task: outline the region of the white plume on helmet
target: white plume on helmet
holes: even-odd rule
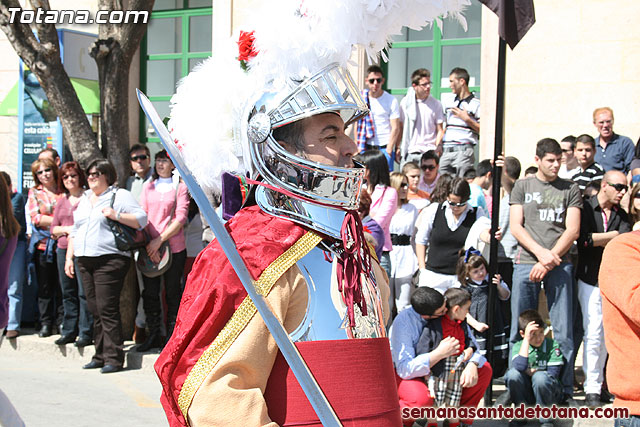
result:
[[[469,0],[278,0],[262,2],[259,11],[251,11],[255,20],[242,25],[241,31],[253,32],[256,55],[247,61],[248,71],[243,70],[237,58],[239,31],[224,46],[216,47],[211,57],[195,67],[191,73],[179,82],[176,93],[171,100],[171,119],[168,126],[194,176],[202,187],[215,192],[220,192],[220,178],[223,172],[253,172],[249,154],[247,134],[247,120],[254,103],[266,92],[272,92],[284,99],[291,91],[293,82],[303,80],[335,61],[345,67],[357,45],[363,47],[370,59],[375,59],[388,44],[392,36],[400,33],[403,26],[417,30],[443,17],[454,16],[466,27],[461,11],[469,4]]]

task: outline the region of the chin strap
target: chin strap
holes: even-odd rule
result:
[[[367,316],[367,307],[363,297],[361,279],[362,274],[369,275],[371,271],[371,259],[369,249],[364,234],[362,223],[357,210],[347,210],[341,229],[342,246],[344,250],[338,257],[337,281],[339,290],[342,294],[346,306],[349,319],[350,327],[355,327],[354,305],[358,305],[363,315]],[[299,199],[327,207],[335,207],[331,205],[295,195],[290,191],[276,187],[267,183],[243,177],[244,182],[253,185],[259,185],[290,197]]]

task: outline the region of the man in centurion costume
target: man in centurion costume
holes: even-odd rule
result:
[[[293,341],[340,421],[347,426],[401,426],[395,375],[384,325],[389,313],[387,279],[365,241],[356,210],[364,172],[351,161],[358,148],[344,130],[368,111],[345,67],[354,46],[362,45],[372,57],[386,45],[388,35],[400,32],[402,25],[418,28],[447,13],[456,15],[467,0],[437,2],[437,7],[426,0],[381,1],[365,0],[282,0],[268,3],[267,11],[255,12],[260,20],[233,38],[230,51],[220,49],[182,81],[172,101],[170,130],[184,160],[202,188],[222,192],[224,208],[234,204],[229,194],[242,194],[242,207],[225,226],[254,280],[254,284]],[[161,400],[171,426],[232,426],[322,425],[283,358],[273,338],[219,245],[216,239],[198,256],[185,287],[175,330],[155,366],[164,388]]]

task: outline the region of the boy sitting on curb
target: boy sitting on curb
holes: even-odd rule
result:
[[[510,393],[513,402],[516,406],[522,403],[533,405],[538,404],[546,407],[560,403],[563,394],[560,376],[564,360],[557,341],[544,336],[544,321],[537,311],[530,309],[521,313],[518,320],[519,332],[523,339],[514,344],[512,351],[512,366],[505,375],[505,383]],[[548,419],[540,418],[541,427],[552,427],[553,423]],[[527,420],[513,420],[509,426],[525,425]]]

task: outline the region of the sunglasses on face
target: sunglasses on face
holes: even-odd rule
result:
[[[420,166],[423,171],[430,170],[428,171],[432,171],[436,169],[436,166],[434,165],[422,165]]]
[[[139,155],[133,156],[129,159],[134,162],[139,161],[143,161],[148,159],[149,157],[148,155],[144,154],[143,155]]]
[[[613,184],[609,182],[607,182],[608,185],[614,188],[617,192],[626,191],[628,190],[628,186],[625,184],[621,184],[619,183]]]
[[[372,79],[368,79],[369,84],[380,83],[382,83],[383,78],[370,78]]]
[[[102,175],[103,175],[103,173],[99,171],[93,171],[95,172],[90,172],[86,175],[88,175],[88,178],[95,179],[96,179]]]
[[[38,176],[40,176],[44,173],[48,173],[52,171],[52,169],[50,168],[45,168],[47,169],[40,170],[36,172],[37,177]]]
[[[453,202],[449,200],[448,201],[449,205],[452,207],[462,207],[466,205],[467,203],[467,201],[459,202],[460,203]]]
[[[67,174],[63,176],[63,180],[66,180],[70,178],[74,179],[78,177],[78,175],[76,174]]]

